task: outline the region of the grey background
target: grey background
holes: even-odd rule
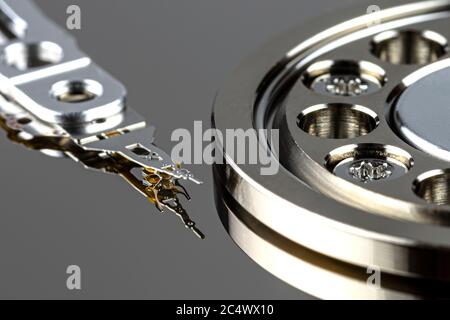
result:
[[[149,203],[118,177],[90,172],[69,160],[53,159],[11,143],[2,135],[0,139],[1,160],[0,177],[0,298],[61,298],[66,299],[89,298],[202,299],[301,299],[309,297],[277,279],[250,260],[229,238],[220,222],[213,203],[211,168],[205,165],[188,167],[206,183],[202,186],[188,185],[193,199],[187,208],[207,236],[205,241],[198,240],[180,224],[176,216],[159,215]],[[82,10],[82,31],[70,31],[79,41],[80,47],[102,66],[127,86],[129,104],[157,126],[157,143],[167,150],[171,150],[170,133],[177,128],[192,129],[194,120],[201,120],[209,127],[213,96],[239,61],[271,37],[312,17],[352,3],[352,0],[221,0],[177,0],[94,0],[37,0],[38,4],[48,16],[65,27],[67,5],[78,4]],[[82,291],[66,290],[66,267],[72,263],[82,268]]]

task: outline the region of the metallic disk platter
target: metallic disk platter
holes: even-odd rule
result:
[[[450,293],[450,58],[448,42],[450,38],[450,0],[431,1],[377,1],[380,10],[368,13],[369,3],[359,2],[351,7],[311,21],[276,38],[243,62],[225,84],[215,100],[213,124],[217,130],[238,129],[266,130],[267,134],[258,142],[280,164],[278,172],[269,176],[261,174],[261,165],[237,163],[222,144],[225,163],[214,165],[216,203],[223,223],[232,238],[253,260],[271,273],[299,289],[321,298],[448,298]]]

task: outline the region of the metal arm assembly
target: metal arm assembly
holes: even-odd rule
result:
[[[85,54],[79,50],[74,40],[60,28],[50,21],[29,1],[14,1],[0,1],[0,42],[1,52],[0,75],[0,125],[6,132],[10,140],[53,156],[66,156],[82,164],[87,168],[120,175],[161,211],[168,210],[180,217],[187,228],[192,230],[199,238],[205,238],[181,206],[178,195],[183,194],[189,199],[187,192],[180,184],[180,180],[190,180],[197,184],[201,183],[190,172],[174,162],[166,153],[154,144],[154,127],[147,125],[146,120],[126,105],[126,90],[123,85],[99,67]]]

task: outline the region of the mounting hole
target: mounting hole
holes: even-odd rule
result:
[[[413,190],[415,194],[427,202],[431,204],[440,205],[450,205],[450,169],[445,170],[436,170],[430,171],[421,175],[417,178],[413,184]]]
[[[365,61],[356,62],[349,60],[339,60],[337,61],[327,60],[314,63],[303,73],[301,79],[305,86],[317,93],[333,96],[357,96],[369,94],[378,91],[386,82],[386,78],[385,71],[380,67],[372,63]]]
[[[338,148],[329,153],[325,160],[325,165],[328,170],[339,177],[349,181],[364,184],[373,182],[391,180],[399,177],[407,173],[413,165],[413,159],[408,153],[396,147],[378,144],[361,144],[359,145],[350,145]]]
[[[94,120],[94,123],[97,124],[102,124],[106,122],[108,120],[105,118],[101,118]]]
[[[17,122],[18,124],[22,125],[26,125],[32,122],[32,120],[30,118],[24,117],[17,120]]]
[[[102,85],[96,81],[92,80],[76,80],[74,81],[61,81],[54,84],[51,89],[50,93],[53,97],[59,101],[69,103],[79,103],[88,101],[92,100],[97,97],[102,95],[103,91]]]
[[[7,65],[23,71],[33,68],[41,67],[61,62],[63,55],[63,50],[60,46],[53,42],[43,41],[44,42],[32,43],[27,43],[19,42],[9,45],[3,50],[2,59]]]
[[[374,55],[383,61],[393,64],[413,64],[422,65],[431,63],[436,61],[447,52],[447,41],[445,37],[433,31],[422,31],[406,30],[404,31],[387,31],[380,34],[375,37],[372,42],[372,46],[371,50]]]
[[[135,154],[139,156],[146,157],[151,155],[151,151],[150,151],[144,147],[142,147],[142,146],[138,144],[127,148]]]
[[[365,107],[356,105],[337,103],[325,104],[313,106],[306,109],[298,116],[297,121],[298,127],[310,135],[322,138],[333,139],[350,139],[366,135],[375,129],[379,123],[379,119],[376,113]]]

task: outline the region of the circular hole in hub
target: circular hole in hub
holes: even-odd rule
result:
[[[92,80],[76,80],[74,81],[61,81],[54,84],[51,89],[51,95],[56,99],[62,102],[71,103],[79,103],[89,101],[103,94],[103,88],[101,84],[96,81]]]
[[[63,59],[63,51],[61,47],[55,43],[46,41],[42,42],[34,43],[28,43],[18,42],[7,46],[3,51],[2,59],[7,65],[22,71],[30,69],[58,63]]]
[[[379,125],[379,119],[376,113],[365,107],[356,105],[337,103],[327,104],[318,105],[305,109],[298,117],[297,123],[300,129],[313,136],[330,139],[350,139],[365,135],[374,130]]]
[[[349,181],[364,184],[373,182],[391,180],[399,177],[407,173],[413,165],[413,159],[408,153],[396,147],[377,144],[362,144],[358,145],[351,145],[338,148],[329,153],[325,160],[325,165],[328,170],[339,177]]]
[[[427,202],[431,204],[442,205],[450,205],[450,169],[445,170],[434,170],[423,174],[416,179],[413,185],[413,190],[417,196],[423,199]]]
[[[445,37],[433,31],[422,31],[406,30],[404,31],[387,31],[380,34],[375,37],[372,42],[372,53],[383,61],[393,64],[415,64],[422,65],[431,63],[436,61],[447,52],[447,41]]]
[[[358,96],[372,93],[377,91],[385,84],[386,80],[385,71],[380,67],[372,63],[364,61],[357,62],[349,60],[341,60],[337,61],[327,60],[314,63],[304,72],[301,79],[306,86],[315,92],[322,94],[333,96]]]

